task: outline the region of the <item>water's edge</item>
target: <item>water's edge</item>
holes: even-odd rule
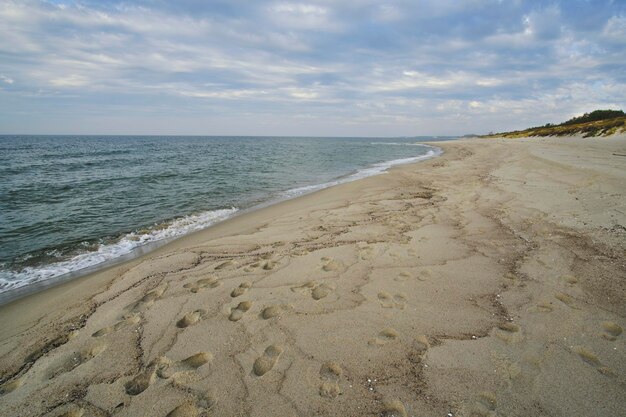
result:
[[[167,233],[154,240],[149,239],[121,254],[86,266],[82,268],[58,275],[51,276],[44,279],[22,285],[0,292],[0,306],[32,294],[43,291],[71,280],[105,270],[148,254],[165,245],[174,241],[205,230],[231,219],[274,205],[339,185],[387,173],[389,169],[397,166],[421,162],[442,155],[444,150],[435,146],[419,143],[419,145],[431,149],[424,155],[383,162],[364,168],[331,181],[319,184],[286,190],[280,198],[269,200],[245,209],[240,210],[236,208],[220,210],[215,210],[216,214],[198,227],[190,228],[183,233],[168,236]]]

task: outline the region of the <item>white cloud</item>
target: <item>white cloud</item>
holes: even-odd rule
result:
[[[374,14],[374,19],[379,20],[385,22],[391,22],[396,21],[402,19],[403,15],[402,10],[394,5],[390,4],[381,4],[376,10]]]
[[[211,91],[189,90],[184,91],[177,91],[182,96],[198,98],[207,98],[230,99],[239,99],[255,97],[259,97],[267,94],[267,92],[260,90],[242,90],[220,91]]]
[[[626,15],[621,15],[619,16],[614,16],[609,19],[604,28],[602,34],[604,38],[617,43],[626,44]]]
[[[561,34],[561,12],[559,8],[553,5],[545,9],[534,11],[525,16],[525,32],[539,39],[555,39]]]
[[[417,89],[436,89],[441,90],[452,89],[464,86],[494,87],[503,84],[502,80],[491,77],[483,77],[479,74],[474,74],[463,71],[450,72],[441,74],[433,74],[412,70],[404,70],[401,76],[385,72],[377,77],[378,81],[373,82],[368,88],[372,91],[385,92],[399,92]]]
[[[85,76],[77,74],[73,74],[67,76],[51,79],[50,82],[51,85],[57,87],[80,87],[88,85],[91,81]]]
[[[319,97],[319,93],[311,89],[291,88],[292,89],[288,89],[288,94],[292,97],[296,98],[297,99],[310,100],[315,99]]]
[[[333,19],[328,8],[311,4],[299,3],[287,3],[282,2],[271,5],[268,9],[268,17],[280,27],[284,28],[302,30],[336,31],[341,29],[341,25]]]
[[[196,113],[208,108],[215,117],[234,118],[245,113],[250,119],[284,121],[324,117],[336,126],[398,123],[398,129],[424,129],[451,112],[471,126],[472,120],[495,124],[498,117],[511,121],[511,114],[520,115],[520,123],[538,119],[556,121],[581,107],[605,103],[625,107],[625,83],[621,72],[625,56],[626,22],[624,8],[606,11],[595,28],[582,30],[569,22],[576,9],[568,3],[556,1],[544,8],[521,1],[475,0],[461,3],[451,0],[394,1],[356,0],[337,2],[328,0],[260,1],[223,12],[209,1],[143,6],[127,0],[123,3],[73,1],[61,6],[36,0],[0,0],[0,58],[1,110],[33,112],[38,104],[33,97],[57,97],[61,108],[81,115],[81,103],[98,101],[100,111],[122,112],[121,105],[148,112],[157,107],[179,113]],[[23,107],[3,106],[8,96],[20,99]],[[233,124],[234,134],[241,124]]]

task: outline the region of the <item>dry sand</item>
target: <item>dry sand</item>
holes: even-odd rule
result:
[[[509,140],[470,140],[438,144],[446,150],[441,158],[393,169],[390,173],[338,186],[251,213],[179,240],[141,258],[18,300],[0,308],[0,414],[4,416],[489,416],[626,416],[625,296],[626,290],[626,136]]]

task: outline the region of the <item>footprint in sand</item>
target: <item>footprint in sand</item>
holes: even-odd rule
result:
[[[140,313],[153,305],[156,300],[162,297],[167,288],[167,284],[162,284],[145,294],[141,299],[127,307],[133,313]]]
[[[222,281],[219,281],[211,276],[210,278],[202,278],[195,282],[190,282],[182,286],[186,288],[194,294],[201,291],[206,288],[216,288],[222,285]]]
[[[417,278],[419,281],[424,281],[428,280],[432,278],[432,271],[429,269],[423,269],[425,270],[421,270],[418,275]]]
[[[341,367],[336,362],[326,362],[321,367],[320,372],[321,384],[319,388],[319,392],[320,396],[331,398],[335,398],[342,393],[339,386],[339,382],[343,372]]]
[[[623,331],[622,327],[615,323],[610,321],[606,321],[601,323],[601,327],[602,327],[604,331],[601,335],[604,338],[610,341],[615,341],[617,338]]]
[[[342,266],[342,263],[338,261],[331,258],[325,257],[321,258],[321,259],[323,263],[321,267],[322,270],[326,272],[331,272],[339,270]]]
[[[73,408],[58,416],[61,417],[81,417],[84,415],[85,411],[84,409],[80,407],[74,406]]]
[[[301,292],[308,291],[317,286],[317,282],[315,281],[308,281],[303,284],[298,286],[292,287],[291,286],[291,291],[296,292]]]
[[[199,417],[206,414],[206,413],[213,408],[216,402],[213,396],[206,393],[202,394],[195,394],[195,401],[191,400],[178,406],[168,413],[165,417]]]
[[[296,292],[311,292],[312,298],[316,301],[326,297],[333,291],[333,287],[323,283],[319,284],[315,281],[308,281],[303,284],[295,287],[291,287],[291,291]]]
[[[12,392],[24,384],[21,378],[20,378],[7,382],[0,386],[0,395],[4,395]]]
[[[182,404],[177,407],[168,413],[165,417],[199,417],[203,411],[193,404]]]
[[[545,301],[543,301],[538,303],[536,307],[536,311],[544,313],[549,313],[553,311],[554,307],[551,302]]]
[[[244,268],[245,273],[246,272],[252,272],[260,268],[261,269],[267,271],[273,270],[278,264],[278,262],[271,260],[262,260],[264,261],[256,262]]]
[[[406,297],[402,294],[395,294],[393,298],[394,303],[395,307],[401,310],[404,310],[406,306],[407,300],[406,302]]]
[[[147,389],[154,381],[156,377],[156,370],[158,365],[158,361],[153,361],[141,372],[135,376],[132,380],[128,381],[125,385],[125,389],[126,393],[133,396],[138,395]]]
[[[379,332],[377,337],[368,341],[368,344],[372,346],[381,346],[395,340],[399,337],[399,333],[395,329],[391,328],[387,328]]]
[[[570,308],[574,309],[578,309],[580,308],[576,307],[574,299],[570,296],[566,294],[562,293],[557,293],[553,296],[560,301],[566,305]]]
[[[209,352],[200,352],[180,361],[173,362],[166,357],[161,358],[156,368],[156,373],[159,378],[166,379],[173,377],[177,374],[185,372],[191,372],[212,361],[214,356]]]
[[[373,250],[374,249],[369,246],[364,246],[366,247],[362,247],[360,252],[359,254],[359,258],[362,260],[368,260],[372,259],[374,254]]]
[[[123,319],[112,326],[108,326],[97,331],[92,334],[92,337],[101,337],[122,329],[126,327],[134,325],[140,323],[141,319],[139,315],[133,314]]]
[[[179,328],[185,328],[195,324],[200,320],[206,316],[207,310],[199,309],[189,313],[185,314],[182,318],[177,321],[176,326]]]
[[[278,305],[271,305],[269,306],[264,308],[261,313],[261,317],[266,320],[269,319],[280,316],[283,313],[284,309],[282,306]]]
[[[517,278],[515,274],[511,272],[507,272],[503,277],[511,281],[515,281]]]
[[[510,333],[515,333],[519,332],[520,328],[519,326],[513,323],[509,322],[505,322],[500,324],[499,324],[498,328],[503,331]]]
[[[401,282],[405,281],[411,277],[410,273],[403,271],[398,274],[394,280],[397,281]]]
[[[382,411],[380,415],[383,417],[407,417],[408,415],[407,411],[402,402],[396,399],[387,399],[383,401],[383,407]]]
[[[223,262],[214,267],[215,270],[220,270],[228,268],[236,265],[236,262],[232,260],[228,260],[228,261]]]
[[[507,343],[511,343],[517,341],[520,337],[518,334],[521,328],[516,324],[509,322],[505,322],[498,325],[498,331],[496,332],[496,336]]]
[[[367,250],[362,250],[360,254],[359,252],[359,259],[360,257],[362,261],[366,261],[372,259],[374,256],[374,252],[371,248]]]
[[[383,291],[379,292],[377,296],[380,303],[383,308],[393,308],[393,306],[392,295],[387,292]]]
[[[567,284],[570,286],[574,286],[577,282],[578,284],[578,279],[575,277],[571,275],[564,275],[560,278]]]
[[[316,301],[326,297],[327,296],[332,292],[332,287],[331,287],[326,284],[320,284],[312,289],[311,293],[312,297]]]
[[[278,345],[269,345],[265,350],[263,354],[255,360],[253,367],[254,374],[258,376],[262,376],[268,372],[273,368],[277,361],[279,357],[283,352],[283,348]]]
[[[262,269],[267,271],[272,270],[278,265],[278,262],[271,260],[265,260],[267,261],[263,261],[260,266],[261,268]]]
[[[415,338],[415,346],[419,352],[424,353],[430,348],[430,342],[426,335],[420,335]]]
[[[197,293],[202,290],[206,288],[218,288],[223,283],[215,278],[211,277],[209,278],[204,278],[192,283],[188,283],[183,286],[184,288],[188,289],[193,293]]]
[[[240,296],[244,294],[252,285],[252,283],[248,281],[246,281],[242,283],[236,288],[231,291],[231,297],[235,298]]]
[[[125,384],[125,390],[127,394],[135,396],[140,394],[148,388],[155,380],[157,376],[163,379],[169,378],[179,373],[193,371],[212,360],[213,356],[210,352],[200,352],[181,361],[173,362],[166,357],[162,357],[153,361],[141,372]]]
[[[478,395],[476,399],[472,408],[472,416],[476,415],[477,416],[491,417],[496,415],[495,411],[497,406],[497,398],[495,393],[488,391],[484,391]]]
[[[378,299],[380,303],[383,308],[396,308],[401,310],[405,309],[406,305],[406,297],[401,294],[392,295],[387,292],[383,291],[378,293]]]
[[[48,371],[48,379],[53,379],[60,375],[71,371],[77,367],[91,360],[106,350],[106,345],[102,344],[97,344],[74,353],[62,360],[60,364],[51,366]]]
[[[309,252],[309,250],[305,248],[298,248],[291,251],[291,255],[296,256],[303,256],[308,254]]]
[[[600,360],[594,352],[587,348],[583,346],[575,346],[571,348],[573,352],[579,355],[580,358],[586,363],[592,366],[597,370],[604,375],[609,376],[615,376],[615,373],[609,368],[603,365]]]
[[[271,269],[277,263],[271,260],[274,256],[272,252],[268,252],[258,255],[254,260],[255,262],[246,267],[250,269],[243,268],[248,272],[252,272],[250,271],[258,268]]]
[[[239,303],[236,307],[232,308],[229,316],[229,320],[235,322],[240,320],[246,312],[250,309],[252,305],[252,301],[244,301]]]

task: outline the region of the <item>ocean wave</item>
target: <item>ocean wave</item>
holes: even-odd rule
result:
[[[417,156],[381,162],[359,170],[352,174],[345,177],[324,183],[294,188],[284,192],[284,196],[288,198],[292,198],[297,196],[306,194],[336,185],[384,173],[390,168],[394,166],[416,162],[432,158],[441,154],[443,150],[433,146],[421,144],[414,145],[426,148],[430,148],[425,154]],[[380,143],[389,144],[386,141]]]
[[[374,145],[382,145],[401,146],[418,146],[423,147],[427,146],[429,145],[423,145],[425,144],[415,143],[395,142],[372,142],[369,144]]]
[[[100,244],[96,250],[79,254],[69,259],[40,266],[24,268],[18,271],[4,269],[0,270],[0,293],[70,273],[75,272],[107,262],[128,254],[140,247],[147,244],[171,239],[202,229],[230,217],[237,212],[238,208],[234,208],[209,211],[180,218],[126,234],[114,242],[107,244]]]

